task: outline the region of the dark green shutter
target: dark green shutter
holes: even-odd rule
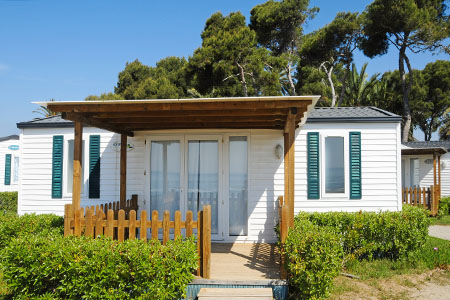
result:
[[[349,140],[350,140],[350,171],[350,199],[361,199],[362,195],[361,170],[361,132],[350,132]]]
[[[89,145],[89,198],[100,198],[100,135],[91,135]]]
[[[11,154],[6,154],[5,157],[5,172],[4,185],[10,185],[11,177]]]
[[[53,146],[52,169],[52,198],[62,198],[63,170],[63,146],[64,140],[63,136],[53,136]]]
[[[319,132],[308,132],[307,137],[307,187],[308,199],[320,199],[320,177],[319,154]]]

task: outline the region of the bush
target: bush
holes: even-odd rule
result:
[[[64,228],[64,222],[63,217],[57,216],[53,214],[45,214],[41,215],[31,214],[27,214],[20,216],[11,213],[6,215],[0,214],[0,249],[6,246],[12,239],[33,234],[48,235],[52,233],[62,235]]]
[[[343,252],[338,235],[333,232],[330,228],[318,226],[303,218],[296,218],[294,228],[289,231],[284,247],[282,250],[285,255],[287,270],[289,274],[290,293],[294,295],[296,299],[321,299],[327,296],[332,285],[334,278],[338,275],[342,265]]]
[[[401,212],[381,212],[377,213],[373,212],[355,213],[337,212],[308,214],[304,213],[300,214],[296,218],[305,218],[319,226],[326,226],[332,228],[341,235],[343,249],[346,255],[347,259],[380,258],[385,257],[395,259],[405,256],[406,254],[423,246],[428,235],[428,227],[430,223],[427,212],[421,208],[405,205]]]
[[[438,215],[441,216],[446,215],[450,215],[450,197],[444,197],[440,199],[439,206],[439,210]]]
[[[16,238],[2,251],[3,269],[3,274],[9,290],[15,295],[22,297],[49,299],[53,298],[70,299],[177,299],[182,297],[188,284],[193,278],[192,273],[197,266],[197,255],[196,246],[192,239],[184,241],[180,239],[168,242],[166,246],[162,246],[158,241],[150,241],[130,240],[120,243],[107,238],[96,238],[98,239],[72,237],[66,238],[56,235],[46,237],[38,235]]]
[[[18,192],[0,192],[0,213],[17,213]]]

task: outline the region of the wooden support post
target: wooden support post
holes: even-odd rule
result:
[[[288,222],[281,221],[280,226],[280,235],[282,247],[284,247],[284,244],[287,237],[288,229]],[[281,279],[287,279],[287,271],[285,267],[285,257],[284,252],[283,254],[284,249],[282,249],[281,258]],[[284,205],[281,207],[281,211],[282,219],[288,219],[289,212],[290,214],[289,206]]]
[[[439,154],[437,163],[438,167],[438,186],[439,200],[440,202],[441,196],[441,167],[440,156]]]
[[[293,228],[294,222],[294,213],[295,205],[294,201],[295,191],[295,153],[295,124],[296,116],[297,112],[295,108],[291,108],[288,115],[284,129],[285,163],[285,202],[289,208],[288,226]],[[286,157],[288,158],[286,162]]]
[[[433,170],[434,186],[438,185],[437,184],[437,173],[436,158],[436,153],[433,153]]]
[[[124,208],[126,200],[126,186],[127,164],[127,135],[123,134],[121,136],[120,158],[120,208]]]
[[[83,128],[81,122],[75,122],[74,129],[74,145],[73,168],[73,179],[72,200],[72,204],[75,211],[80,208],[80,204],[82,177],[82,144]]]
[[[203,249],[202,253],[203,255],[202,260],[203,260],[202,264],[203,270],[203,278],[210,279],[210,265],[211,257],[210,259],[211,251],[211,205],[203,206],[203,222],[202,227],[203,225],[202,231],[203,239]]]

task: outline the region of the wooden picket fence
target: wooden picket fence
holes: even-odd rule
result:
[[[431,186],[427,188],[423,187],[410,187],[402,188],[402,202],[409,205],[422,207],[430,211],[430,215],[434,216],[438,213],[440,197],[440,192],[441,190],[439,185]]]
[[[199,259],[198,264],[197,276],[209,279],[210,275],[211,243],[211,205],[203,206],[203,210],[198,212],[197,221],[194,221],[192,211],[187,211],[186,216],[184,221],[181,220],[181,211],[175,211],[174,221],[170,220],[170,214],[168,210],[164,212],[162,220],[159,219],[158,211],[152,211],[151,220],[147,219],[147,210],[142,210],[138,220],[136,210],[130,208],[127,214],[125,209],[114,210],[115,205],[112,202],[105,213],[106,205],[76,209],[70,204],[65,204],[64,231],[64,235],[86,236],[94,238],[101,235],[122,241],[126,239],[135,239],[138,237],[142,240],[147,240],[147,232],[150,228],[151,235],[151,239],[158,240],[161,235],[164,246],[170,238],[176,238],[181,236],[183,228],[185,237],[192,237],[196,232],[197,238],[197,250]]]

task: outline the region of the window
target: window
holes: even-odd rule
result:
[[[19,157],[14,157],[14,173],[13,182],[17,183],[19,179]]]
[[[66,172],[65,181],[66,179],[66,193],[71,194],[73,190],[73,170],[74,148],[74,140],[72,139],[73,140],[68,140],[68,148],[66,157],[67,167],[65,168]],[[82,181],[81,188],[81,194],[84,194],[84,174],[86,167],[84,163],[85,159],[85,155],[84,146],[85,144],[83,140],[82,147],[82,172],[81,177]]]
[[[411,158],[410,161],[410,187],[418,186],[420,185],[420,181],[419,174],[420,170],[419,159],[417,158]]]
[[[311,200],[317,200],[323,198],[331,199],[335,198],[362,199],[362,189],[361,172],[362,168],[361,159],[361,132],[351,131],[342,134],[340,130],[337,134],[330,134],[315,132],[307,132],[307,198]]]
[[[345,167],[344,144],[344,137],[336,137],[325,137],[325,161],[324,165],[325,169],[325,193],[341,194],[345,193]]]

